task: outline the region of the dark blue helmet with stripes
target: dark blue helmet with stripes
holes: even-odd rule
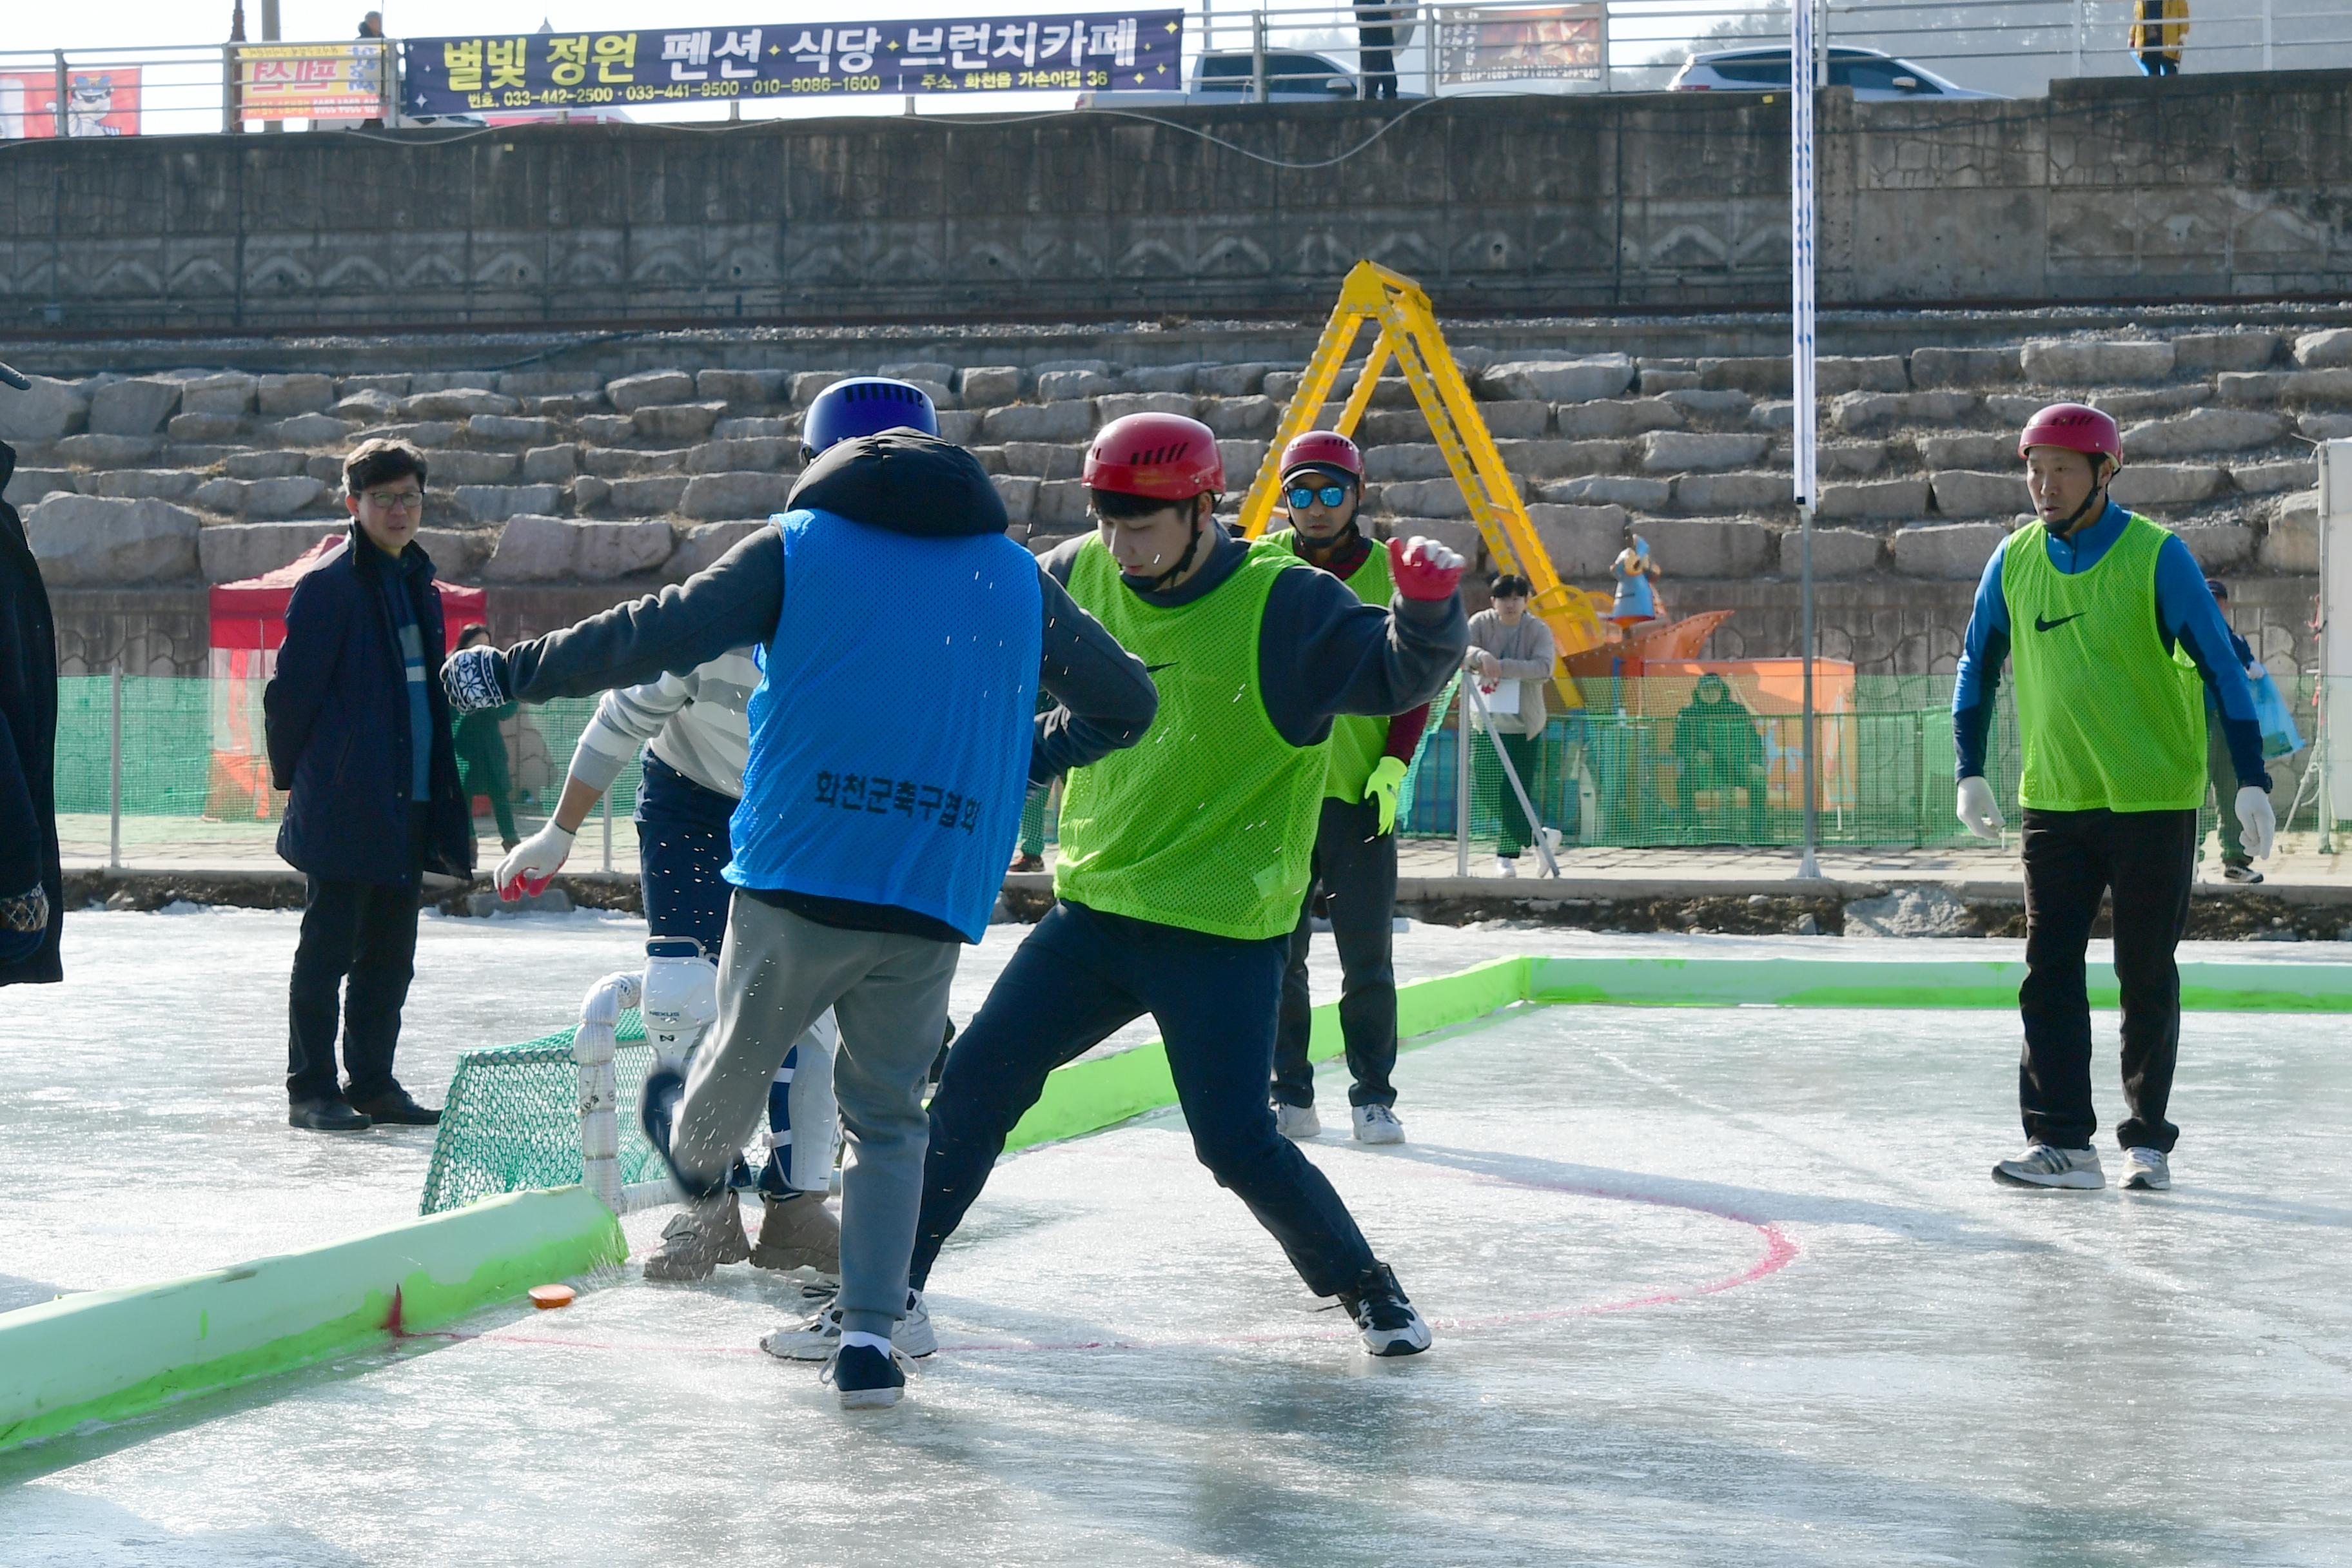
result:
[[[841,441],[906,426],[934,437],[939,431],[937,414],[930,397],[919,387],[906,381],[877,377],[863,377],[836,382],[820,393],[804,414],[802,452],[803,463]]]

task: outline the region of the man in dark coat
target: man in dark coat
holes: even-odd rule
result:
[[[17,512],[0,500],[0,984],[59,983],[62,885],[53,795],[58,696],[54,626],[45,586]],[[11,396],[28,385],[13,369],[0,363],[0,397]],[[16,451],[0,442],[0,489],[4,489],[15,469]]]
[[[346,550],[299,579],[286,612],[287,634],[264,700],[273,783],[290,793],[277,845],[281,857],[308,876],[308,900],[289,989],[289,1125],[320,1131],[360,1131],[375,1121],[429,1126],[439,1114],[418,1104],[392,1076],[401,1012],[412,974],[423,872],[471,878],[474,844],[470,814],[458,780],[447,701],[433,675],[446,653],[444,621],[430,560],[416,542],[427,470],[422,454],[405,443],[373,439],[356,447],[344,463],[344,502],[355,520]],[[342,1001],[345,1084],[338,1087],[334,1049],[338,994],[349,975]]]

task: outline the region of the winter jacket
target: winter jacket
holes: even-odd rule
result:
[[[45,585],[16,510],[0,500],[0,897],[16,898],[38,884],[46,889],[50,914],[45,940],[34,952],[12,962],[0,962],[0,984],[58,983],[62,979],[59,942],[64,911],[60,860],[54,806],[55,743],[58,701],[55,630]],[[13,474],[16,457],[13,448],[0,442],[0,489]]]
[[[398,885],[414,881],[409,854],[411,756],[409,693],[389,593],[405,593],[419,627],[428,675],[438,668],[446,647],[440,598],[433,586],[434,565],[420,545],[411,542],[395,563],[353,526],[348,548],[299,580],[287,610],[287,634],[265,694],[268,749],[275,785],[291,792],[277,843],[281,858],[315,879]],[[456,763],[450,711],[437,679],[427,679],[430,795],[424,869],[470,879],[474,855],[473,826]]]

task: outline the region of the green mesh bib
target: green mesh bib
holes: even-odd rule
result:
[[[1255,549],[1234,574],[1204,597],[1176,609],[1149,605],[1122,584],[1114,560],[1097,537],[1081,547],[1070,573],[1069,594],[1151,671],[1159,691],[1158,716],[1138,744],[1068,773],[1061,812],[1056,894],[1099,910],[1224,937],[1255,940],[1287,933],[1295,925],[1307,882],[1328,744],[1297,748],[1280,736],[1265,711],[1257,667],[1261,624],[1273,582],[1283,571],[1310,568]]]
[[[1385,717],[1339,715],[1333,721],[1324,795],[1350,803],[1360,801],[1372,770],[1385,752],[1391,721]],[[1385,545],[1374,540],[1370,554],[1345,581],[1361,601],[1387,610],[1394,592],[1390,559]],[[1286,530],[1265,536],[1263,546],[1296,559],[1296,531]]]
[[[2185,647],[2165,654],[2156,607],[2155,567],[2168,531],[2135,513],[2113,548],[2087,573],[2063,574],[2048,560],[2044,525],[2034,522],[2012,535],[2003,554],[2002,587],[2009,612],[2022,766],[2020,803],[2035,809],[2139,811],[2192,809],[2202,804],[2207,785],[2206,734],[2200,676]]]

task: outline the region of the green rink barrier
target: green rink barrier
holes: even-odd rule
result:
[[[2013,1008],[2026,972],[2021,961],[1661,958],[1531,958],[1526,1001],[1546,1004],[1715,1006],[1757,1005],[1805,1007]],[[2183,1006],[2190,1010],[2308,1013],[2352,1012],[2352,963],[2187,962],[2179,964]],[[2092,1006],[2114,1007],[2119,1000],[2112,964],[2094,962],[2087,966],[2087,990]]]
[[[1073,1062],[1051,1072],[1040,1100],[1024,1114],[1007,1139],[1007,1151],[1076,1137],[1176,1102],[1175,1089],[1161,1042],[1155,1040],[1114,1055]],[[1397,987],[1400,1037],[1426,1033],[1479,1016],[1523,1000],[1530,959],[1517,957],[1490,961],[1457,973],[1407,983]],[[1342,1051],[1336,1002],[1314,1008],[1309,1059],[1325,1060]]]
[[[388,1342],[403,1331],[436,1327],[545,1283],[621,1262],[627,1247],[614,1215],[583,1187],[515,1193],[341,1242],[165,1283],[77,1294],[0,1315],[0,1451],[64,1433],[89,1422],[121,1420],[199,1393],[220,1389]]]

